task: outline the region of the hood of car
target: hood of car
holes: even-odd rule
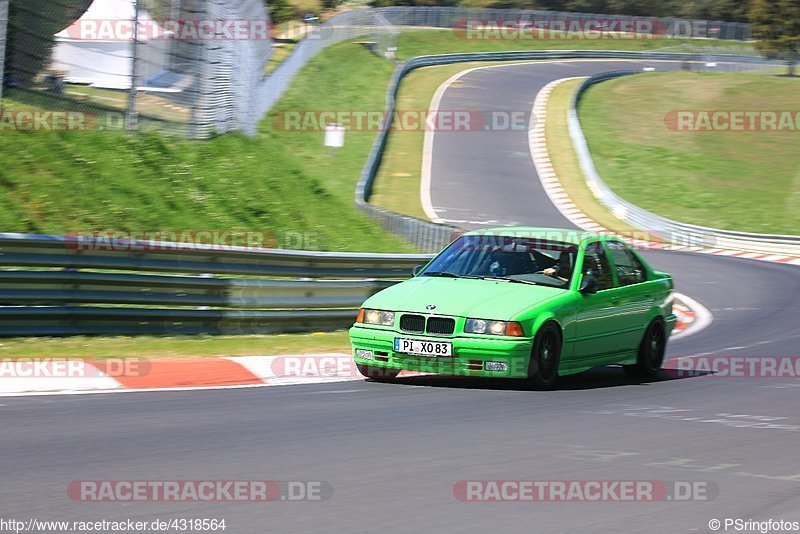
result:
[[[364,307],[389,311],[412,312],[502,320],[511,320],[519,313],[533,306],[564,294],[564,290],[551,287],[490,280],[457,278],[439,278],[422,276],[397,284],[378,293],[365,302]]]

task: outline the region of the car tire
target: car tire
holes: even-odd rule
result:
[[[390,381],[397,377],[400,371],[385,368],[370,366],[358,363],[356,365],[358,370],[364,377],[378,381]]]
[[[666,335],[664,322],[660,317],[652,321],[645,332],[639,347],[637,358],[637,363],[634,365],[627,365],[623,367],[625,372],[629,376],[639,378],[654,378],[658,375],[663,363],[666,345]]]
[[[541,327],[535,337],[530,359],[528,373],[528,382],[536,389],[545,390],[553,388],[558,378],[558,374],[562,344],[560,330],[554,323],[548,322]]]

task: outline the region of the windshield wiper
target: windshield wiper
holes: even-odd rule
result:
[[[473,276],[461,275],[454,273],[450,272],[434,271],[429,272],[425,272],[421,273],[421,276],[443,277],[454,278],[473,279],[477,279],[480,277]]]
[[[503,281],[515,283],[520,283],[530,285],[541,285],[536,282],[528,280],[519,279],[515,279],[507,277],[492,277],[488,276],[486,277],[482,277],[483,280],[490,280]]]

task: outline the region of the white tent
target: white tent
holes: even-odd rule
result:
[[[120,89],[131,88],[134,40],[131,31],[129,36],[122,30],[133,27],[125,21],[135,21],[135,0],[95,0],[83,16],[69,27],[55,35],[56,44],[53,53],[52,67],[65,73],[65,80],[69,83],[89,84],[96,87]],[[139,46],[139,75],[141,80],[165,68],[167,63],[167,41],[149,42],[147,46]],[[157,27],[148,14],[140,10],[139,17],[140,24],[147,24],[150,28]]]

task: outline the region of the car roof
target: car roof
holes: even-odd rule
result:
[[[516,226],[505,226],[486,228],[467,232],[463,235],[489,235],[523,237],[533,237],[553,241],[561,241],[575,244],[590,240],[610,238],[617,239],[611,235],[585,231],[577,229],[542,227]]]

